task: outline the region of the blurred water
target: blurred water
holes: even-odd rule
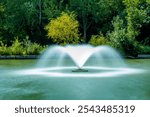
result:
[[[37,61],[35,60],[0,60],[0,99],[52,99],[50,100],[56,99],[60,99],[64,100],[68,99],[72,100],[73,99],[95,99],[93,100],[102,99],[128,99],[126,100],[135,99],[150,99],[150,59],[142,59],[138,60],[128,60],[124,61],[129,65],[129,67],[148,70],[148,72],[145,72],[140,74],[136,74],[124,75],[113,77],[96,78],[90,77],[92,78],[72,77],[73,78],[65,77],[51,77],[36,75],[20,75],[10,74],[14,71],[28,68],[29,69],[33,67]],[[67,67],[67,63],[70,64],[68,63],[70,62],[65,62],[65,63]],[[55,63],[55,60],[52,61]]]
[[[124,67],[125,65],[125,64],[122,58],[116,50],[108,46],[100,46],[94,47],[90,45],[68,45],[66,46],[50,46],[41,56],[37,63],[37,67],[42,68],[40,67],[58,66],[66,66],[65,62],[66,62],[67,59],[67,65],[74,66],[80,68],[84,67],[85,64],[89,64],[90,62],[90,66],[111,66],[111,67],[115,66],[120,67]],[[54,60],[55,60],[55,62],[51,61]],[[93,63],[91,62],[92,60],[93,62]],[[68,64],[69,63],[71,64]]]

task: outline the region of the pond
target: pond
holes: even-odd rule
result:
[[[53,77],[37,75],[15,75],[14,76],[13,71],[17,71],[21,69],[27,69],[31,68],[36,64],[37,60],[0,60],[0,99],[4,100],[8,99],[13,100],[24,100],[28,99],[33,100],[81,100],[105,100],[109,99],[114,100],[145,100],[150,99],[150,59],[128,59],[124,61],[128,64],[129,67],[134,68],[146,70],[146,72],[139,74],[131,74],[113,77],[108,77],[94,78],[90,77],[86,78],[78,77]]]

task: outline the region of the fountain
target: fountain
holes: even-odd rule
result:
[[[20,74],[33,75],[42,75],[52,77],[93,77],[97,78],[102,77],[112,77],[120,75],[138,73],[140,73],[142,70],[130,68],[125,64],[123,59],[116,50],[108,46],[100,46],[94,47],[90,45],[69,45],[65,46],[52,46],[47,49],[41,56],[37,63],[36,67],[32,69],[25,70],[21,72],[19,71]]]
[[[64,47],[60,46],[53,46],[48,48],[46,52],[42,55],[38,62],[37,66],[40,67],[46,67],[47,64],[51,62],[52,61],[47,61],[50,60],[56,59],[56,63],[55,66],[59,66],[63,63],[67,56],[68,57],[69,57],[78,69],[78,71],[84,71],[83,68],[83,67],[88,60],[93,57],[95,62],[95,66],[98,66],[98,63],[101,66],[105,64],[105,66],[114,64],[115,65],[113,66],[119,66],[117,67],[121,66],[125,66],[125,64],[122,58],[118,53],[117,51],[112,48],[108,46],[101,46],[95,47],[88,45],[77,45],[73,46],[69,45]],[[117,60],[117,64],[119,64],[120,65],[116,65],[116,63],[114,63],[114,60]],[[106,59],[109,60],[109,64],[105,61]],[[95,61],[96,60],[98,61]]]
[[[41,56],[38,60],[12,60],[11,59],[9,63],[8,60],[4,60],[4,64],[1,60],[0,71],[1,71],[0,82],[0,95],[1,93],[0,99],[56,99],[54,100],[61,99],[109,99],[150,99],[150,96],[147,95],[149,91],[149,80],[150,73],[148,69],[150,64],[148,64],[150,60],[134,60],[125,61],[131,65],[126,65],[124,60],[119,54],[116,50],[108,46],[99,46],[95,47],[90,45],[74,45],[60,46],[54,45],[56,46],[50,46]],[[145,64],[142,66],[143,62]]]

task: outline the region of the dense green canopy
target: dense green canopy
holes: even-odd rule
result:
[[[98,46],[102,43],[97,43],[96,39],[101,39],[101,38],[101,35],[105,43],[110,45],[126,52],[131,53],[128,51],[138,51],[137,46],[149,48],[150,44],[150,0],[0,0],[0,41],[1,41],[9,46],[13,43],[16,37],[21,41],[28,38],[31,42],[35,42],[44,45],[48,45],[57,42],[53,42],[47,35],[45,28],[51,20],[53,20],[60,16],[62,12],[73,12],[77,17],[79,23],[79,27],[80,37],[83,41],[79,43],[86,43],[90,42],[91,44],[96,42]],[[95,42],[91,42],[91,37],[95,36],[100,38],[96,38],[92,39]],[[144,53],[148,53],[150,49],[149,49]]]

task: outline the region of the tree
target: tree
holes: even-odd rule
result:
[[[98,16],[96,17],[99,18],[98,15],[100,14],[96,13],[98,7],[97,7],[98,5],[96,1],[94,0],[69,0],[69,8],[72,12],[73,11],[77,12],[79,21],[81,26],[80,28],[82,29],[83,37],[85,42],[87,42],[87,32],[89,28],[90,28],[94,21],[94,16]]]
[[[44,0],[43,5],[43,12],[48,20],[50,20],[50,19],[58,17],[61,13],[63,11],[64,11],[65,8],[64,7],[62,3],[63,0],[58,1],[56,0]]]
[[[30,37],[33,31],[34,27],[37,27],[37,20],[35,20],[37,16],[36,5],[35,0],[22,0],[20,1],[16,0],[10,1],[12,0],[8,0],[6,1],[5,2],[6,5],[5,12],[6,17],[5,22],[5,27],[7,34],[11,37],[4,37],[9,39],[8,41],[9,43],[14,40],[15,37],[19,37],[19,39],[22,39],[28,36]]]
[[[147,16],[145,8],[144,10],[142,5],[143,3],[143,1],[141,0],[124,0],[124,3],[126,7],[126,11],[127,15],[126,17],[127,21],[127,28],[128,38],[131,39],[135,39],[139,34],[140,33],[139,30],[142,26],[142,24],[146,18]]]
[[[60,17],[55,18],[57,19],[52,19],[49,23],[45,28],[48,32],[48,37],[55,43],[64,45],[67,44],[75,44],[79,43],[79,35],[80,37],[78,29],[79,25],[78,21],[76,19],[76,15],[72,13],[68,13],[62,12]]]
[[[9,42],[11,40],[9,39],[11,35],[10,34],[8,30],[8,26],[9,27],[7,22],[8,18],[7,11],[7,6],[6,8],[7,4],[6,6],[6,0],[1,0],[0,3],[0,41],[4,42],[5,43]]]
[[[146,15],[142,22],[141,27],[139,30],[139,34],[137,38],[137,39],[142,45],[146,45],[150,46],[150,32],[149,34],[150,26],[150,0],[143,0],[142,5],[141,6],[144,11],[145,11]]]
[[[123,46],[126,45],[127,40],[126,27],[125,27],[123,19],[122,19],[118,16],[113,19],[112,23],[114,30],[110,33],[108,34],[110,35],[108,35],[111,42],[111,45],[116,48],[120,50],[123,50],[124,49]]]
[[[105,34],[110,28],[109,28],[111,24],[112,23],[108,23],[111,22],[113,16],[117,14],[118,11],[120,11],[120,7],[121,7],[122,0],[114,0],[116,1],[110,0],[69,0],[69,2],[68,9],[77,13],[80,25],[80,28],[83,35],[82,35],[86,43],[87,42],[88,42],[91,35],[96,34],[97,34],[101,31],[102,32],[104,32],[103,29],[105,30]]]
[[[0,5],[0,20],[1,18],[0,23],[0,42],[2,39],[2,32],[4,27],[3,26],[3,22],[4,14],[3,14],[5,10],[4,6],[1,2]]]

